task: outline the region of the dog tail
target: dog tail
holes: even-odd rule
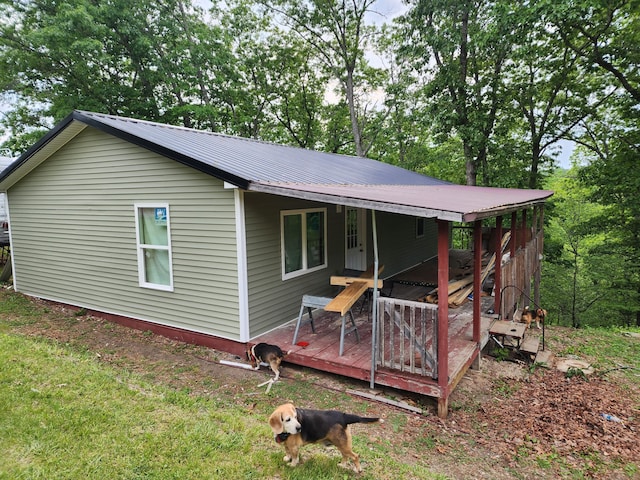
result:
[[[363,423],[373,423],[378,422],[383,423],[383,420],[378,417],[362,417],[354,414],[344,413],[344,419],[346,424]]]

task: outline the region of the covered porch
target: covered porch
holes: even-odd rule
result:
[[[369,382],[372,388],[377,384],[437,398],[439,416],[445,418],[448,412],[448,398],[469,368],[479,367],[481,352],[489,340],[489,332],[494,320],[511,318],[522,303],[539,304],[539,286],[543,241],[543,206],[533,207],[533,216],[528,218],[528,210],[512,211],[509,228],[502,228],[503,217],[498,215],[488,237],[480,219],[470,225],[472,243],[469,252],[471,266],[464,272],[454,272],[450,265],[450,222],[438,220],[438,256],[414,269],[384,279],[384,288],[369,291],[372,298],[366,303],[366,294],[351,306],[357,332],[346,333],[341,343],[342,316],[338,313],[316,309],[312,311],[314,332],[309,322],[302,322],[295,342],[296,320],[253,339],[251,343],[265,342],[278,345],[285,351],[290,350],[286,362]],[[344,344],[341,356],[340,343]]]
[[[308,322],[299,331],[296,344],[292,343],[296,324],[292,322],[254,339],[253,343],[264,342],[278,345],[285,351],[291,351],[286,357],[285,362],[368,382],[372,374],[372,319],[368,301],[363,297],[353,307],[355,321],[359,336],[358,342],[353,332],[345,336],[343,356],[339,355],[339,343],[341,324],[340,316],[334,312],[327,312],[319,309],[313,311],[315,333]],[[481,318],[481,340],[479,346],[473,339],[473,315],[471,303],[467,303],[454,312],[450,312],[448,324],[448,368],[449,388],[453,388],[464,374],[480,349],[485,346],[489,339],[488,330],[496,315],[483,314]],[[407,345],[406,352],[400,353],[400,336],[394,339],[396,362],[394,367],[378,365],[375,369],[375,383],[382,385],[439,399],[443,394],[438,384],[438,380],[430,375],[431,369],[427,364],[423,364],[421,355]],[[493,307],[493,297],[483,297],[482,302],[484,313]],[[432,342],[432,331],[426,331],[426,347]],[[402,299],[380,298],[380,303],[402,301]],[[388,351],[391,340],[387,332],[386,341]],[[428,303],[420,306],[428,308]]]

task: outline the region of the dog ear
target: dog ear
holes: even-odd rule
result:
[[[272,413],[269,419],[269,424],[272,429],[273,433],[276,435],[283,433],[284,430],[282,420],[281,414],[279,409],[278,409]]]

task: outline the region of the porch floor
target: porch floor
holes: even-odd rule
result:
[[[355,333],[346,334],[344,342],[344,353],[340,357],[339,350],[341,321],[339,314],[320,310],[313,310],[315,334],[308,323],[301,325],[296,345],[292,344],[296,324],[295,320],[281,327],[253,339],[251,343],[263,342],[278,345],[285,351],[291,351],[285,358],[285,365],[289,363],[368,382],[371,376],[372,347],[371,343],[372,331],[371,314],[368,303],[361,309],[364,296],[352,309],[360,338],[357,343]],[[438,398],[443,395],[447,396],[470,366],[478,353],[477,345],[472,340],[473,328],[472,321],[473,303],[469,301],[455,309],[449,308],[449,324],[448,391],[443,394],[436,379],[427,376],[378,367],[375,376],[375,384]],[[493,305],[494,297],[482,297],[481,302],[481,341],[480,350],[485,346],[489,339],[488,331],[495,317],[486,313]],[[402,286],[394,290],[401,296]],[[300,346],[300,342],[307,342],[307,346]]]

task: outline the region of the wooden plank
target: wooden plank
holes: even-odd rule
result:
[[[342,316],[346,314],[350,310],[353,305],[369,287],[366,281],[357,281],[350,284],[325,307],[324,310],[327,311],[338,312]]]
[[[374,288],[374,282],[373,278],[356,277],[342,276],[331,276],[330,281],[331,285],[338,286],[347,286],[355,282],[365,282],[368,288]],[[378,289],[383,289],[383,280],[379,279],[378,282]]]
[[[347,286],[353,282],[366,280],[368,284],[368,288],[374,288],[374,267],[372,264],[367,270],[357,277],[347,276],[331,276],[330,281],[331,285],[342,286]],[[383,281],[379,279],[378,282],[378,289],[383,289]],[[378,267],[378,275],[380,275],[384,269],[384,265]]]
[[[346,393],[357,396],[365,398],[379,402],[384,403],[398,407],[418,414],[422,414],[424,413],[423,409],[410,405],[404,402],[400,402],[389,399],[380,395],[376,395],[366,392],[348,389]]]
[[[489,333],[493,335],[505,335],[516,338],[523,338],[526,329],[526,325],[520,323],[516,323],[511,321],[498,320],[494,321],[489,330]]]
[[[474,286],[472,282],[471,285],[454,295],[453,298],[449,298],[449,304],[452,305],[458,306],[472,293]],[[489,274],[494,268],[496,260],[496,253],[494,252],[491,256],[488,263],[481,273],[480,283],[482,285]],[[501,243],[502,249],[500,253],[500,260],[502,256],[502,252],[506,247],[510,238],[510,232],[508,231],[503,236]]]
[[[538,351],[540,343],[540,339],[537,337],[527,336],[524,340],[520,348],[523,351],[529,353],[536,354]]]

